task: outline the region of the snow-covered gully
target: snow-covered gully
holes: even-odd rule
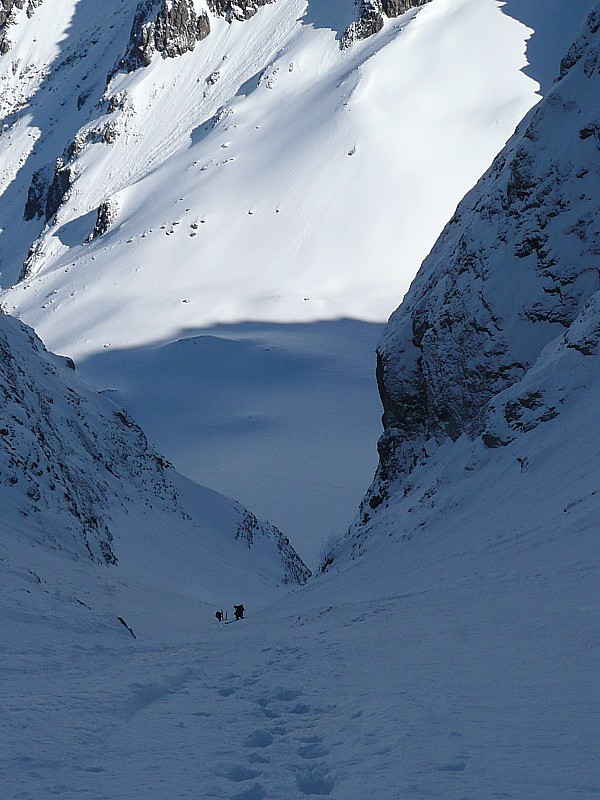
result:
[[[0,798],[8,800],[372,800],[598,800],[600,796],[600,552],[598,534],[600,515],[600,4],[595,0],[375,0],[358,4],[290,1],[116,0],[4,0],[0,7],[0,96],[7,117],[1,132],[0,272],[4,287],[0,314]],[[492,164],[459,204],[378,340],[385,305],[394,302],[459,198],[502,147]],[[64,355],[56,356],[16,315],[34,324]],[[437,187],[432,218],[417,226]],[[383,434],[379,434],[376,381],[383,409]]]
[[[5,655],[10,659],[3,672],[3,756],[0,770],[5,796],[20,800],[47,797],[134,800],[149,798],[217,798],[221,800],[253,800],[323,796],[344,800],[422,798],[507,797],[558,800],[566,796],[592,798],[599,792],[595,747],[599,737],[596,608],[581,606],[580,598],[598,593],[597,575],[583,565],[525,574],[507,572],[493,580],[465,564],[466,577],[402,594],[375,594],[383,576],[371,573],[372,584],[358,588],[359,599],[349,601],[352,585],[301,590],[272,608],[251,608],[247,620],[224,627],[205,614],[188,621],[188,635],[161,644],[159,630],[153,643],[124,633],[107,640],[99,630],[71,631],[56,639],[49,630],[36,643],[15,643]]]

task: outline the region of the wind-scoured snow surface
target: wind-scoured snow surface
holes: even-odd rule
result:
[[[31,14],[13,9],[9,52],[2,57],[1,100],[5,119],[0,156],[3,192],[0,202],[0,270],[7,308],[33,326],[51,349],[74,357],[85,377],[126,405],[159,448],[189,477],[237,497],[284,528],[315,564],[323,537],[345,529],[375,468],[378,407],[372,384],[372,355],[381,328],[457,204],[498,152],[524,113],[538,100],[538,82],[553,74],[591,0],[499,4],[493,0],[435,0],[385,23],[379,33],[342,50],[339,44],[357,12],[351,0],[281,0],[263,7],[243,3],[221,17],[200,2],[152,3],[112,0],[103,3],[45,0]],[[211,364],[218,349],[225,372],[243,362],[257,364],[257,371],[234,392],[223,393]],[[162,393],[145,391],[158,377],[177,399],[178,415],[165,414]],[[292,372],[306,389],[293,403],[279,377]]]

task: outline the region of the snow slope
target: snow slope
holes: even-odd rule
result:
[[[135,639],[97,624],[89,610],[75,604],[69,626],[52,617],[19,625],[18,639],[5,639],[2,658],[3,716],[0,775],[6,796],[20,800],[57,795],[66,800],[141,800],[149,797],[236,800],[324,797],[340,800],[419,798],[511,797],[526,800],[597,797],[600,790],[597,766],[599,726],[597,509],[589,502],[598,473],[580,469],[585,458],[597,459],[597,441],[577,451],[581,430],[566,426],[561,451],[545,448],[539,435],[535,452],[555,475],[556,514],[545,508],[533,535],[521,521],[532,516],[525,489],[538,490],[548,473],[531,470],[526,484],[507,455],[499,465],[495,483],[464,484],[464,472],[457,468],[458,499],[468,504],[431,524],[426,535],[402,542],[380,536],[380,546],[264,610],[247,601],[248,619],[225,627],[210,620],[211,613],[181,614],[178,635],[159,620]],[[508,524],[505,489],[519,491]],[[582,501],[563,511],[565,497]],[[591,408],[581,424],[596,424]],[[128,614],[139,616],[132,601]],[[97,595],[84,597],[91,607]]]
[[[384,432],[378,444],[380,461],[377,473],[348,537],[327,558],[331,564],[345,553],[356,557],[387,529],[394,539],[428,536],[432,527],[479,519],[483,538],[548,537],[552,530],[589,537],[591,522],[600,512],[595,451],[599,432],[594,420],[598,382],[600,270],[600,174],[598,165],[600,102],[600,14],[596,6],[562,62],[559,79],[543,102],[531,113],[471,193],[464,199],[420,270],[401,306],[392,316],[379,343],[377,375],[384,412]]]
[[[28,19],[23,11],[9,31],[14,44],[4,59],[2,102],[6,120],[0,159],[4,192],[0,201],[0,267],[8,310],[32,324],[51,348],[74,357],[97,388],[115,390],[181,472],[241,498],[286,529],[314,564],[323,538],[347,523],[373,471],[378,409],[370,381],[372,362],[367,356],[379,333],[361,324],[384,322],[459,200],[496,154],[525,111],[538,100],[536,77],[557,71],[558,61],[589,1],[509,3],[501,7],[493,0],[437,0],[385,24],[378,34],[341,51],[339,42],[354,13],[351,3],[284,1],[261,8],[250,20],[230,23],[209,12],[211,33],[182,57],[166,59],[157,54],[148,67],[106,78],[127,51],[136,3],[45,0]],[[223,340],[235,363],[257,344],[279,355],[285,357],[307,387],[305,402],[288,405],[284,386],[273,404],[272,384],[233,416],[264,420],[270,436],[243,434],[228,452],[197,423],[212,405],[215,382],[189,360],[167,359],[175,341],[207,334]],[[161,415],[162,397],[144,391],[158,373],[174,389],[189,435],[183,440],[174,424]],[[317,388],[327,370],[302,372],[302,366],[333,352],[339,363],[347,363],[356,349],[360,391],[349,368]],[[329,413],[349,403],[361,409],[351,441],[346,416]],[[133,389],[134,364],[150,345],[158,349]],[[344,336],[312,323],[349,317],[362,321],[358,326],[343,323]],[[89,243],[99,208],[103,208],[112,227]],[[295,467],[294,442],[305,441],[309,471]],[[524,75],[525,49],[539,40],[545,45]],[[256,481],[257,473],[292,475],[288,488],[267,479]],[[15,285],[31,247],[26,280]],[[228,428],[230,416],[216,420],[212,430]],[[254,382],[237,396],[256,396]],[[205,465],[224,463],[218,476]],[[22,221],[27,201],[31,220]]]
[[[155,618],[169,619],[177,608],[191,609],[225,602],[243,593],[263,602],[274,595],[277,585],[303,583],[310,574],[281,533],[239,505],[178,475],[169,463],[149,446],[144,433],[121,408],[88,389],[62,360],[46,352],[31,330],[10,316],[0,315],[0,389],[3,399],[0,415],[0,474],[2,602],[6,635],[24,620],[39,625],[39,617],[64,620],[96,590],[94,620],[118,629],[118,611],[124,615],[134,596],[139,607],[139,628],[152,627]]]
[[[491,160],[524,112],[536,101],[535,84],[521,73],[527,29],[502,13],[494,2],[439,0],[390,22],[381,33],[342,52],[332,29],[313,23],[303,2],[273,3],[245,23],[212,22],[212,33],[192,51],[176,59],[154,58],[149,68],[115,75],[104,93],[103,78],[113,68],[129,19],[121,2],[110,16],[120,33],[110,32],[111,47],[105,46],[107,8],[72,6],[66,43],[61,43],[61,64],[54,70],[50,54],[41,56],[49,71],[43,92],[35,92],[6,134],[6,169],[14,169],[14,149],[25,162],[11,188],[16,200],[4,225],[4,286],[15,280],[37,231],[42,230],[27,268],[29,279],[6,298],[57,349],[77,357],[104,346],[134,346],[173,337],[186,328],[251,320],[290,322],[351,316],[380,321],[389,313],[389,297],[401,295],[454,206]],[[23,226],[19,219],[34,166],[52,165],[59,156],[71,170],[70,191],[44,230],[44,218]],[[85,243],[94,226],[96,209],[107,200],[119,208],[112,230],[91,244]],[[23,29],[23,38],[38,34],[57,4],[45,2]],[[399,275],[395,249],[401,241],[405,266]],[[90,79],[96,82],[88,100],[78,94]],[[6,77],[7,87],[20,83],[19,67]],[[49,89],[63,96],[59,118]],[[53,289],[59,290],[50,308],[40,308]],[[9,58],[25,61],[16,42]],[[61,65],[70,59],[78,65],[67,73]],[[98,44],[88,42],[92,29]]]
[[[78,364],[78,369],[93,385],[107,387],[105,393],[125,408],[151,432],[153,443],[195,481],[237,498],[262,518],[272,519],[291,539],[310,568],[317,567],[324,542],[347,528],[377,463],[376,441],[380,431],[380,412],[374,376],[374,351],[382,326],[349,320],[341,320],[311,324],[223,326],[184,332],[182,338],[162,346],[120,350],[113,348]]]
[[[431,260],[404,306],[410,309],[423,279],[438,278],[420,300],[434,322],[438,307],[474,311],[483,293],[443,295],[457,262],[451,260],[453,236],[480,247],[490,280],[506,263],[519,272],[504,312],[534,297],[540,280],[552,289],[539,247],[518,257],[528,222],[551,201],[546,252],[557,255],[553,309],[571,315],[570,323],[542,322],[545,341],[528,336],[529,367],[522,377],[482,402],[486,413],[479,432],[454,438],[439,431],[449,416],[429,417],[439,436],[426,439],[428,458],[412,470],[409,484],[398,472],[386,503],[380,503],[368,527],[360,525],[335,551],[328,572],[268,607],[246,597],[247,620],[226,626],[215,623],[211,607],[172,602],[170,588],[179,596],[179,577],[164,570],[150,599],[165,615],[148,615],[146,594],[82,577],[84,594],[64,595],[64,562],[47,564],[40,580],[9,575],[5,601],[0,606],[4,644],[0,658],[4,722],[0,738],[0,782],[7,796],[20,800],[44,797],[144,800],[150,797],[237,800],[326,797],[336,800],[512,797],[521,800],[596,799],[600,793],[597,759],[600,737],[598,649],[598,430],[597,421],[599,322],[598,291],[575,292],[578,280],[562,282],[572,265],[594,258],[598,202],[596,121],[598,15],[564,64],[564,77],[468,199],[435,250],[449,256],[444,276]],[[508,185],[513,154],[525,151],[534,186],[521,182],[508,212],[494,205]],[[381,351],[400,365],[395,335],[405,312],[399,311],[387,330]],[[113,619],[122,613],[139,635],[135,640]],[[574,213],[588,239],[566,232]],[[464,338],[457,336],[445,346],[459,348]],[[522,341],[507,335],[508,346]]]

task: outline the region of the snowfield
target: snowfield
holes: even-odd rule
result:
[[[539,99],[538,80],[547,87],[591,0],[499,4],[494,0],[437,0],[387,23],[379,34],[340,51],[340,38],[353,14],[352,2],[279,0],[242,23],[211,17],[211,34],[183,56],[165,60],[157,54],[149,67],[105,80],[127,49],[135,3],[44,0],[29,20],[23,11],[9,33],[14,46],[4,58],[0,93],[7,120],[0,155],[4,192],[0,201],[0,276],[6,308],[34,327],[50,349],[74,357],[83,376],[124,403],[180,471],[250,505],[283,529],[313,567],[324,540],[345,530],[375,469],[380,412],[372,380],[377,329],[395,308],[458,201],[484,171],[525,112]],[[245,386],[224,396],[215,373],[205,370],[206,358],[169,358],[178,340],[209,335],[235,367],[249,351],[277,353],[272,363],[257,369],[275,375],[283,358],[307,389],[291,402],[287,391],[249,376]],[[34,173],[49,182],[59,156],[69,171],[69,189],[55,215],[22,221]],[[109,203],[112,225],[105,234],[88,243],[102,203]],[[177,418],[167,414],[159,384],[168,387],[178,406]],[[229,431],[234,423],[241,432],[236,441],[209,435]],[[329,370],[329,358],[351,369]],[[27,258],[27,280],[16,281]],[[312,370],[324,352],[328,363]],[[256,423],[268,433],[257,437]]]
[[[514,797],[524,800],[598,797],[597,747],[600,735],[597,620],[599,591],[594,516],[584,534],[561,509],[561,528],[545,527],[549,516],[538,519],[535,531],[517,522],[530,507],[519,504],[509,513],[515,530],[498,537],[480,514],[432,529],[426,538],[388,545],[333,578],[326,577],[266,608],[246,601],[247,619],[225,626],[214,621],[212,608],[192,602],[175,606],[162,594],[154,600],[164,611],[143,625],[149,596],[132,592],[119,611],[138,636],[135,641],[122,626],[97,620],[98,588],[81,596],[90,609],[72,601],[67,619],[56,611],[55,585],[31,586],[27,601],[46,611],[5,628],[3,655],[3,730],[0,775],[6,797],[24,800],[45,797],[140,800],[150,797],[243,800],[318,797],[346,800],[416,798]]]
[[[174,338],[181,330],[220,323],[313,321],[344,316],[383,322],[404,291],[456,204],[484,170],[528,108],[538,100],[536,83],[521,72],[529,29],[501,11],[493,0],[440,0],[390,22],[382,33],[342,51],[333,29],[314,23],[304,1],[268,5],[248,22],[228,24],[216,18],[210,36],[189,53],[176,59],[155,58],[148,68],[114,76],[99,105],[74,110],[77,72],[51,71],[46,81],[65,97],[66,119],[83,124],[78,133],[55,119],[49,138],[43,129],[13,188],[26,197],[30,168],[43,157],[59,157],[54,138],[63,135],[65,149],[77,138],[72,191],[37,241],[27,271],[29,278],[5,299],[58,350],[79,358],[105,346],[130,347]],[[89,45],[83,33],[104,20],[105,10],[90,20],[76,7],[62,55],[78,53],[103,77],[115,64],[115,45],[105,53]],[[13,280],[42,220],[3,228],[4,272]],[[31,132],[38,105],[48,103],[46,91],[31,96],[24,115],[7,131],[7,161]],[[85,240],[93,229],[96,209],[106,200],[119,209],[112,230],[89,245]],[[41,5],[22,33],[42,24],[53,3]],[[111,142],[95,141],[93,131],[111,125]],[[114,18],[126,26],[122,9]],[[40,308],[55,289],[52,303]],[[98,110],[117,108],[99,117]]]

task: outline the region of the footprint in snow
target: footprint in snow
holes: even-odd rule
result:
[[[329,754],[329,750],[319,742],[316,742],[307,744],[299,748],[298,753],[302,758],[309,760],[324,757]]]
[[[298,703],[291,709],[290,713],[296,714],[300,715],[305,714],[310,712],[310,705],[303,703]]]
[[[234,688],[225,688],[220,690],[219,689],[218,694],[223,697],[227,697],[233,694],[238,690]]]
[[[259,729],[248,735],[244,741],[244,746],[252,748],[265,748],[269,746],[273,743],[273,736],[271,732],[265,729]]]
[[[251,763],[262,764],[266,764],[270,763],[270,759],[267,757],[257,752],[250,754],[248,761]]]
[[[335,785],[335,781],[331,776],[327,767],[323,765],[317,765],[311,768],[298,771],[296,775],[296,784],[299,791],[305,795],[311,795],[324,796],[328,795],[332,792]]]
[[[279,713],[273,710],[268,707],[270,702],[268,698],[263,696],[259,698],[256,702],[259,707],[261,712],[266,718],[271,719],[276,719],[280,717]]]
[[[260,772],[241,765],[236,766],[227,773],[225,777],[232,782],[241,782],[256,779],[260,774]]]
[[[316,735],[302,737],[300,738],[301,745],[297,753],[304,759],[310,759],[321,758],[329,754],[329,750],[324,746],[321,737]]]
[[[302,695],[303,693],[301,689],[297,689],[280,687],[276,690],[275,699],[281,701],[291,701],[296,699]]]
[[[260,783],[255,783],[252,787],[231,796],[230,800],[264,800],[266,794]]]
[[[280,718],[281,715],[277,712],[267,707],[263,707],[261,710],[264,716],[268,719],[276,719]]]

